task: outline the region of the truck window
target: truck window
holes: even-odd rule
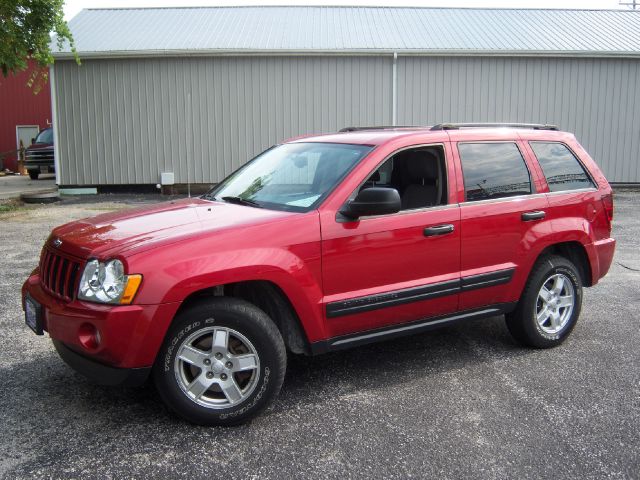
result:
[[[431,145],[402,150],[388,159],[374,171],[360,188],[360,190],[372,187],[384,187],[397,189],[401,197],[401,210],[408,210],[419,209],[447,204],[447,178],[446,174],[444,150],[441,145]]]
[[[565,145],[555,142],[530,142],[530,145],[534,152],[541,166],[551,192],[580,189],[585,188],[596,187],[586,172],[584,168],[573,154]]]
[[[527,194],[532,193],[530,175],[520,151],[515,143],[458,143],[458,149],[462,165],[465,188],[466,201],[474,201]]]

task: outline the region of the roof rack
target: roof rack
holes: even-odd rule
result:
[[[405,129],[426,129],[430,128],[429,126],[407,125],[398,125],[394,126],[351,126],[340,129],[338,133],[352,132],[372,130],[382,130]]]
[[[557,126],[548,124],[518,123],[443,123],[432,126],[430,130],[452,130],[466,128],[521,128],[539,130],[552,130],[556,131],[559,130]]]

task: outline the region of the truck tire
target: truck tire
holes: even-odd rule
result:
[[[28,170],[28,174],[31,179],[33,180],[37,180],[39,176],[39,171],[37,170]]]
[[[506,324],[513,337],[523,345],[538,348],[550,348],[561,344],[567,337],[574,327],[580,314],[582,299],[582,283],[577,269],[573,263],[564,257],[553,255],[548,255],[538,260],[532,270],[515,311],[506,315]]]
[[[166,336],[153,368],[153,377],[158,391],[165,404],[177,414],[192,423],[205,426],[225,426],[243,423],[255,416],[272,402],[280,391],[286,370],[286,349],[281,335],[273,321],[261,310],[252,304],[240,299],[228,297],[217,297],[199,302],[187,307],[176,316]]]

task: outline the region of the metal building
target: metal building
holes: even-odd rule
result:
[[[27,70],[15,74],[11,74],[6,78],[0,75],[0,171],[7,169],[14,171],[19,171],[18,160],[21,146],[27,148],[31,143],[31,139],[37,136],[38,131],[51,125],[51,105],[50,92],[45,86],[36,94],[27,84],[30,77],[32,68],[37,68],[34,63],[30,62]]]
[[[83,64],[72,62],[68,50],[56,53],[51,79],[58,166],[58,185],[156,184],[163,172],[174,172],[176,183],[216,183],[260,151],[290,136],[334,131],[349,125],[430,124],[445,122],[527,122],[552,123],[574,133],[614,183],[640,183],[640,12],[617,10],[611,11],[348,7],[210,7],[182,8],[84,10],[69,23]]]

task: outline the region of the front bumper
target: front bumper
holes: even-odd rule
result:
[[[52,340],[55,347],[61,359],[76,371],[89,379],[96,384],[112,386],[116,385],[133,386],[138,386],[143,384],[148,377],[152,367],[136,368],[117,368],[108,366],[87,358],[72,350],[63,343],[56,340]]]
[[[67,363],[80,372],[90,376],[101,371],[96,365],[109,369],[147,369],[152,366],[167,330],[179,307],[180,302],[154,305],[134,305],[112,306],[74,300],[70,302],[66,302],[48,293],[41,287],[39,275],[35,273],[28,278],[22,289],[23,306],[27,294],[41,305],[41,318],[44,331],[48,332],[61,356]],[[81,327],[85,328],[87,323],[100,333],[100,341],[97,346],[90,348],[84,346],[80,339]],[[109,378],[120,378],[124,373],[113,372]]]
[[[40,170],[42,166],[47,168],[49,172],[55,172],[55,164],[53,159],[46,159],[30,160],[28,159],[24,161],[24,168],[28,170]]]

